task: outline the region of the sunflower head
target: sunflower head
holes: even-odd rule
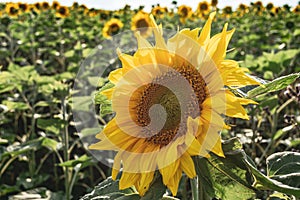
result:
[[[294,13],[300,13],[300,5],[298,5],[291,11]]]
[[[180,17],[181,22],[184,23],[185,23],[185,20],[190,18],[192,15],[193,14],[192,9],[191,7],[184,5],[182,5],[178,7],[178,14]]]
[[[90,146],[91,149],[106,150],[115,150],[119,153],[115,155],[112,176],[115,180],[122,164],[123,170],[119,184],[120,190],[134,185],[140,195],[144,195],[153,180],[154,172],[158,171],[162,176],[163,182],[175,196],[183,172],[190,178],[194,178],[196,174],[192,156],[201,156],[208,157],[210,151],[220,156],[224,156],[221,146],[221,139],[219,133],[223,128],[230,128],[224,123],[223,116],[234,117],[248,119],[246,112],[242,106],[254,102],[250,100],[237,97],[227,88],[236,88],[258,83],[245,74],[244,70],[240,69],[236,61],[225,59],[227,46],[234,30],[227,31],[227,23],[221,32],[213,37],[210,36],[211,26],[215,13],[211,13],[203,29],[184,29],[178,32],[166,41],[163,37],[163,29],[155,23],[153,16],[149,18],[155,39],[155,46],[141,36],[140,32],[135,32],[138,44],[138,48],[134,55],[123,54],[119,49],[117,53],[123,67],[111,72],[108,79],[114,86],[101,92],[111,101],[115,116],[106,126],[103,131],[96,136],[101,141]]]
[[[271,11],[274,7],[273,3],[269,3],[266,5],[266,9],[269,11]]]
[[[228,6],[224,7],[222,11],[225,16],[228,16],[232,14],[232,7],[231,6]]]
[[[140,33],[143,37],[147,37],[151,35],[152,33],[150,18],[148,13],[141,11],[140,11],[132,18],[131,25],[131,30],[135,31],[139,31]]]
[[[218,3],[218,0],[211,0],[211,6],[216,7]]]
[[[43,2],[42,1],[41,6],[43,10],[47,10],[51,7],[50,6],[48,2]]]
[[[55,13],[56,17],[61,18],[65,18],[69,16],[70,12],[69,13],[69,8],[66,6],[60,6],[56,8],[56,15]]]
[[[206,17],[210,11],[210,6],[208,2],[206,1],[201,2],[199,3],[197,8],[196,13],[198,16],[198,17],[205,18],[206,18]]]
[[[56,10],[60,7],[60,3],[57,1],[53,1],[52,6],[51,7]]]
[[[102,29],[102,33],[104,37],[109,39],[110,38],[114,35],[120,32],[120,31],[124,25],[119,19],[114,18],[110,20],[104,25],[103,31]]]
[[[157,6],[152,8],[151,13],[153,15],[158,18],[163,18],[164,16],[168,11],[169,10],[165,7],[160,7],[158,4]]]
[[[29,5],[25,3],[18,3],[19,8],[23,13],[24,11],[24,13],[29,11],[30,9],[29,10]]]
[[[11,17],[16,17],[20,14],[20,10],[18,4],[14,3],[7,3],[5,7],[5,10],[7,14]]]

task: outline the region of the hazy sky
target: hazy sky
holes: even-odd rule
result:
[[[142,1],[136,0],[77,0],[78,3],[83,4],[84,4],[89,7],[99,8],[104,9],[115,10],[121,8],[122,8],[127,4],[132,6],[132,8],[137,8],[142,4],[144,4],[146,10],[148,11],[151,9],[151,5],[155,5],[159,3],[162,6],[172,7],[172,3],[171,5],[172,0],[146,0]],[[240,3],[249,4],[254,1],[254,2],[258,0],[219,0],[219,2],[218,7],[222,8],[226,6],[232,6],[233,8],[237,7]],[[297,4],[299,0],[262,0],[262,1],[265,5],[270,2],[277,6],[281,6],[285,4],[288,4],[292,6],[298,5]],[[201,0],[177,0],[178,4],[179,5],[183,4],[188,5],[196,9],[198,2],[203,1]],[[45,1],[52,3],[52,0],[39,0],[41,1],[35,0],[0,0],[0,2],[18,2],[20,1],[30,3]],[[73,1],[71,0],[58,0],[61,4],[66,5],[72,5]],[[206,1],[210,2],[210,0]]]

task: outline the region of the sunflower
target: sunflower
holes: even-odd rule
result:
[[[20,14],[20,10],[18,4],[14,3],[7,3],[5,7],[5,10],[7,14],[11,17],[16,17]]]
[[[20,10],[24,13],[28,12],[29,11],[30,11],[29,5],[25,3],[18,3],[18,6]]]
[[[192,15],[193,14],[192,9],[191,7],[184,5],[182,5],[178,7],[178,12],[177,12],[180,17],[180,21],[183,23],[185,23],[185,20],[190,18]]]
[[[113,18],[111,19],[105,24],[103,29],[102,32],[103,36],[106,38],[112,38],[110,37],[116,34],[119,33],[120,29],[121,30],[124,25],[119,19]]]
[[[204,17],[208,14],[210,10],[210,6],[207,1],[202,1],[204,2],[200,2],[198,5],[196,13],[197,13],[199,17]]]
[[[273,3],[269,3],[266,5],[266,9],[269,11],[271,11],[274,7]]]
[[[158,18],[163,18],[164,16],[168,11],[169,10],[165,7],[160,7],[159,5],[157,6],[152,8],[151,13],[153,15]]]
[[[58,1],[54,1],[53,0],[52,5],[51,7],[56,10],[60,7],[60,3]]]
[[[300,5],[298,5],[291,11],[294,13],[300,13]]]
[[[229,128],[224,122],[222,116],[234,117],[248,119],[246,112],[242,106],[256,102],[235,96],[229,89],[258,83],[247,76],[235,60],[225,60],[227,46],[234,30],[227,31],[227,23],[224,27],[222,32],[210,38],[212,22],[216,12],[210,14],[206,23],[199,34],[199,28],[193,29],[183,29],[165,42],[162,28],[155,23],[153,16],[150,16],[156,43],[152,46],[139,32],[135,33],[138,43],[138,50],[131,56],[116,50],[123,67],[110,73],[108,78],[114,86],[101,92],[112,102],[112,108],[116,113],[115,117],[106,125],[103,131],[96,136],[101,141],[90,146],[91,149],[106,150],[114,150],[118,151],[115,158],[111,177],[115,180],[122,164],[123,170],[119,184],[120,190],[134,185],[141,196],[148,190],[156,170],[162,175],[163,182],[175,196],[177,192],[179,182],[183,172],[190,178],[194,178],[196,174],[192,156],[198,156],[209,157],[208,152],[212,152],[220,156],[224,156],[221,146],[221,139],[218,132],[224,128]]]
[[[258,1],[254,3],[253,6],[255,11],[259,14],[261,14],[264,9],[263,3],[260,1]]]
[[[222,12],[223,16],[227,17],[231,17],[230,16],[232,13],[232,7],[231,6],[227,6],[223,8]]]
[[[55,13],[56,17],[60,18],[64,18],[69,16],[70,12],[69,14],[69,10],[68,7],[64,6],[60,6],[56,8],[56,15]]]
[[[151,35],[152,34],[150,18],[148,13],[141,11],[140,11],[132,18],[131,25],[131,30],[135,31],[139,31],[140,33],[143,37],[147,37]]]
[[[218,0],[211,0],[211,5],[212,7],[216,7],[218,3]]]
[[[238,11],[240,16],[244,14],[249,12],[249,7],[247,5],[243,4],[239,4],[238,9],[237,7],[237,11]]]
[[[44,10],[48,10],[50,7],[49,3],[47,2],[41,2],[40,5],[41,3],[41,8]]]

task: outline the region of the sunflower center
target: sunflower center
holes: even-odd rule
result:
[[[141,19],[136,22],[136,27],[139,28],[144,28],[148,27],[148,24],[146,20],[145,19]]]
[[[146,141],[150,143],[162,146],[168,145],[174,138],[186,134],[187,130],[187,120],[189,116],[194,118],[200,115],[201,105],[206,97],[206,84],[202,77],[199,73],[198,70],[190,66],[184,66],[180,67],[174,67],[175,70],[166,72],[158,77],[154,78],[153,82],[138,88],[133,96],[136,98],[134,108],[133,118],[138,126],[143,127],[141,135],[146,137]],[[180,79],[184,79],[185,84],[180,83]]]
[[[185,7],[181,9],[181,15],[182,17],[186,17],[188,14],[188,9]]]
[[[111,25],[110,28],[111,34],[109,35],[114,35],[118,33],[119,29],[119,25],[115,23]]]
[[[205,11],[208,9],[208,5],[205,3],[204,3],[200,5],[200,10]]]

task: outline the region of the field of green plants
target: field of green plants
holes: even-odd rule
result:
[[[93,157],[88,147],[93,136],[101,130],[111,118],[111,106],[97,91],[106,84],[108,78],[99,76],[99,70],[104,69],[108,72],[121,66],[119,60],[108,51],[102,51],[95,61],[88,60],[89,56],[95,55],[94,49],[110,44],[111,40],[124,46],[131,44],[135,39],[126,35],[118,40],[112,36],[128,30],[134,31],[141,28],[145,37],[153,37],[146,29],[150,26],[149,13],[144,11],[142,6],[138,9],[133,9],[129,6],[113,11],[89,8],[75,3],[69,7],[64,6],[55,1],[51,4],[44,2],[34,4],[18,3],[0,3],[0,195],[1,199],[141,199],[132,188],[118,192],[118,183],[108,178],[111,174],[111,169]],[[230,7],[219,8],[217,2],[200,2],[196,11],[185,5],[178,5],[174,0],[173,7],[165,8],[158,5],[153,6],[151,13],[164,28],[173,30],[202,27],[212,11],[217,12],[212,28],[212,34],[220,32],[226,22],[236,30],[229,44],[227,58],[238,61],[241,67],[249,70],[249,74],[262,84],[258,86],[249,86],[234,90],[236,94],[255,100],[259,104],[246,107],[250,119],[246,120],[225,118],[231,129],[222,131],[223,147],[226,158],[212,157],[199,164],[203,176],[198,177],[204,186],[200,189],[201,199],[293,199],[300,198],[300,16],[300,5],[293,7],[287,6],[277,7],[270,3],[255,2],[250,5],[241,5],[235,10]],[[194,193],[187,176],[183,175],[176,197],[171,198],[172,194],[168,192],[164,199],[192,199]],[[160,199],[166,190],[157,180],[142,199]],[[78,124],[73,115],[74,111],[87,118],[92,117],[97,118],[97,129],[94,125]],[[85,70],[77,75],[82,64],[85,64]],[[86,93],[78,92],[82,88]],[[93,102],[91,96],[95,97]]]

